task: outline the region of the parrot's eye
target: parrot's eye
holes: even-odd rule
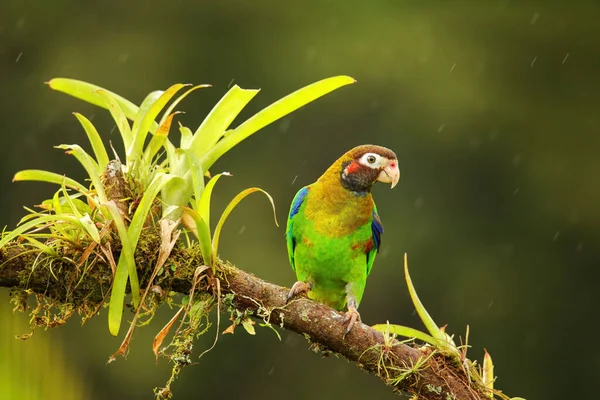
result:
[[[376,169],[380,166],[382,158],[381,156],[375,153],[366,153],[361,156],[359,162],[361,165],[366,166],[372,169]]]

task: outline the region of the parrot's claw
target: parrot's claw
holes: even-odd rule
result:
[[[299,294],[306,293],[312,288],[312,285],[309,283],[301,281],[296,281],[290,290],[286,298],[286,304],[294,297]]]
[[[361,320],[360,314],[358,312],[355,307],[350,306],[349,305],[348,310],[345,314],[344,322],[343,323],[348,325],[347,329],[344,335],[344,338],[348,335],[354,326],[357,321],[360,322]]]

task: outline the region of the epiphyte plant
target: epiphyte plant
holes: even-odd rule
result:
[[[84,184],[62,175],[43,170],[24,170],[15,174],[13,181],[45,181],[61,186],[52,198],[41,204],[41,211],[32,210],[21,220],[15,230],[2,233],[0,248],[17,237],[43,257],[60,257],[61,247],[68,243],[83,250],[80,258],[71,260],[74,268],[86,267],[93,255],[104,257],[113,269],[112,289],[110,295],[108,318],[110,334],[119,334],[128,281],[134,308],[140,307],[140,287],[134,255],[143,227],[157,218],[183,224],[198,239],[205,264],[214,269],[221,229],[228,215],[245,196],[254,192],[265,193],[274,207],[272,197],[260,188],[249,188],[239,193],[229,204],[221,216],[211,238],[210,219],[210,199],[215,183],[224,173],[215,175],[205,184],[205,177],[210,177],[209,170],[218,159],[246,138],[271,123],[330,92],[356,81],[348,76],[336,76],[310,84],[280,99],[260,111],[235,128],[230,128],[231,123],[260,90],[243,89],[235,85],[228,90],[195,131],[180,124],[181,139],[178,147],[168,137],[178,104],[192,92],[211,85],[176,84],[163,91],[154,91],[147,95],[139,107],[116,93],[83,81],[56,77],[48,82],[48,87],[109,110],[122,137],[124,158],[122,162],[116,154],[112,161],[99,133],[89,119],[78,113],[74,113],[84,130],[91,145],[92,154],[75,144],[56,146],[76,158],[86,171],[90,184]],[[117,262],[113,260],[108,235],[115,231],[122,247]]]

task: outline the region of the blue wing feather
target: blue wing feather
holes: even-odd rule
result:
[[[373,212],[372,231],[374,244],[376,249],[379,250],[380,245],[381,241],[381,233],[382,235],[384,233],[384,229],[381,221],[375,209]]]
[[[366,260],[367,262],[367,275],[369,274],[372,268],[375,258],[376,254],[380,248],[381,240],[381,236],[384,232],[383,225],[379,216],[377,212],[376,206],[374,206],[372,217],[371,229],[372,231],[373,247],[367,254]]]
[[[309,187],[307,186],[299,190],[295,196],[292,202],[287,222],[286,235],[286,239],[288,252],[288,256],[291,266],[295,271],[294,252],[296,243],[296,239],[293,235],[293,217],[298,213],[301,206],[305,198],[309,191]]]
[[[292,203],[289,216],[290,219],[295,215],[298,213],[299,209],[305,198],[309,190],[309,188],[308,187],[304,187],[298,191]]]

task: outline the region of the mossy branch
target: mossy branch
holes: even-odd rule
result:
[[[311,341],[316,349],[341,355],[361,368],[376,375],[396,392],[412,393],[415,399],[448,400],[454,399],[469,400],[489,399],[484,389],[471,382],[456,358],[448,357],[428,346],[420,347],[399,342],[366,325],[358,323],[344,340],[343,314],[324,305],[304,298],[296,299],[286,305],[285,300],[288,289],[265,281],[228,263],[217,261],[217,268],[223,299],[242,314],[252,316],[303,335]],[[0,250],[0,286],[32,291],[58,301],[68,301],[77,309],[98,310],[106,300],[112,274],[110,266],[99,260],[94,267],[94,273],[77,276],[73,263],[60,259],[54,259],[51,271],[41,266],[33,254],[16,243],[11,243]],[[204,263],[196,247],[186,248],[175,247],[168,262],[177,267],[166,271],[157,283],[164,292],[173,291],[187,295],[192,286],[194,271]],[[136,253],[141,287],[145,286],[152,271],[154,257],[138,257]],[[194,290],[217,296],[213,287],[203,280]],[[140,242],[155,240],[141,237]]]

